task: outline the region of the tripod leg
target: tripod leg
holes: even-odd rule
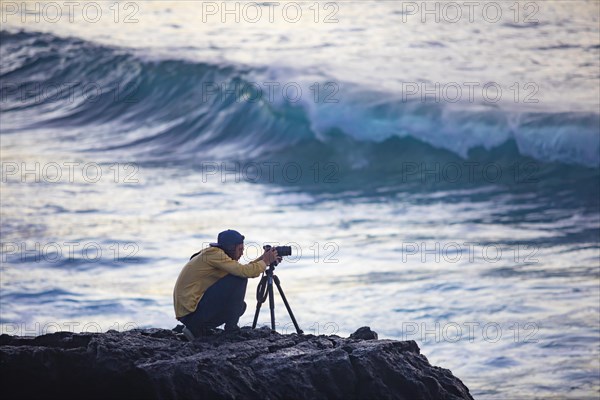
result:
[[[267,284],[269,299],[271,322],[271,324],[272,330],[275,331],[275,312],[274,307],[275,309],[274,301],[273,284],[272,278],[270,278],[268,284]]]
[[[252,330],[256,328],[258,318],[260,311],[261,306],[264,301],[264,291],[261,293],[257,293],[257,304],[252,326]],[[259,288],[263,285],[266,277],[262,277],[264,278],[261,278],[261,282],[259,284]]]
[[[252,329],[255,329],[257,324],[258,317],[260,312],[261,304],[263,304],[259,301],[257,304],[255,313],[252,326]]]
[[[283,300],[289,315],[295,327],[298,334],[302,334],[303,332],[300,328],[294,316],[290,306],[286,298],[282,288],[280,282],[279,278],[275,275],[273,277],[276,284],[279,292]]]

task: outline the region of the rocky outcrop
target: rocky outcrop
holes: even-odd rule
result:
[[[122,399],[294,399],[472,399],[467,387],[448,370],[430,365],[414,341],[376,340],[377,334],[366,328],[361,328],[349,338],[293,334],[280,335],[266,328],[253,330],[244,328],[235,334],[220,333],[189,342],[181,335],[169,330],[151,329],[121,332],[111,331],[99,334],[62,332],[35,337],[0,336],[0,372],[2,397],[13,399],[49,398]]]

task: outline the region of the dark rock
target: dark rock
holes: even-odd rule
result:
[[[351,339],[372,340],[377,340],[378,338],[378,334],[370,329],[371,328],[366,326],[360,328],[352,334],[350,336]]]
[[[365,326],[354,333],[351,340],[335,336],[281,335],[264,328],[254,330],[243,328],[239,332],[225,334],[221,332],[189,342],[172,330],[150,329],[121,332],[111,331],[100,334],[62,332],[35,337],[0,336],[0,369],[2,398],[14,399],[49,398],[124,399],[343,399],[472,399],[467,387],[448,370],[431,366],[414,341],[374,340],[377,334]]]

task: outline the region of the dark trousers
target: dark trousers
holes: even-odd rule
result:
[[[215,328],[225,323],[225,330],[236,327],[240,317],[244,313],[246,306],[244,300],[248,279],[228,274],[209,287],[200,300],[195,311],[178,319],[195,335],[201,335],[209,329]]]

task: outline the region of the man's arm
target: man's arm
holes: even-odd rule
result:
[[[264,254],[263,254],[256,259],[252,261],[252,263],[255,262],[262,260],[264,261]],[[276,259],[278,263],[282,261],[282,257],[280,256],[276,256],[275,260]],[[265,265],[269,265],[266,263],[265,261]]]
[[[207,263],[214,268],[220,269],[230,274],[237,276],[249,278],[257,277],[266,270],[266,265],[262,258],[262,257],[247,264],[242,264],[232,259],[224,253],[208,258]]]

